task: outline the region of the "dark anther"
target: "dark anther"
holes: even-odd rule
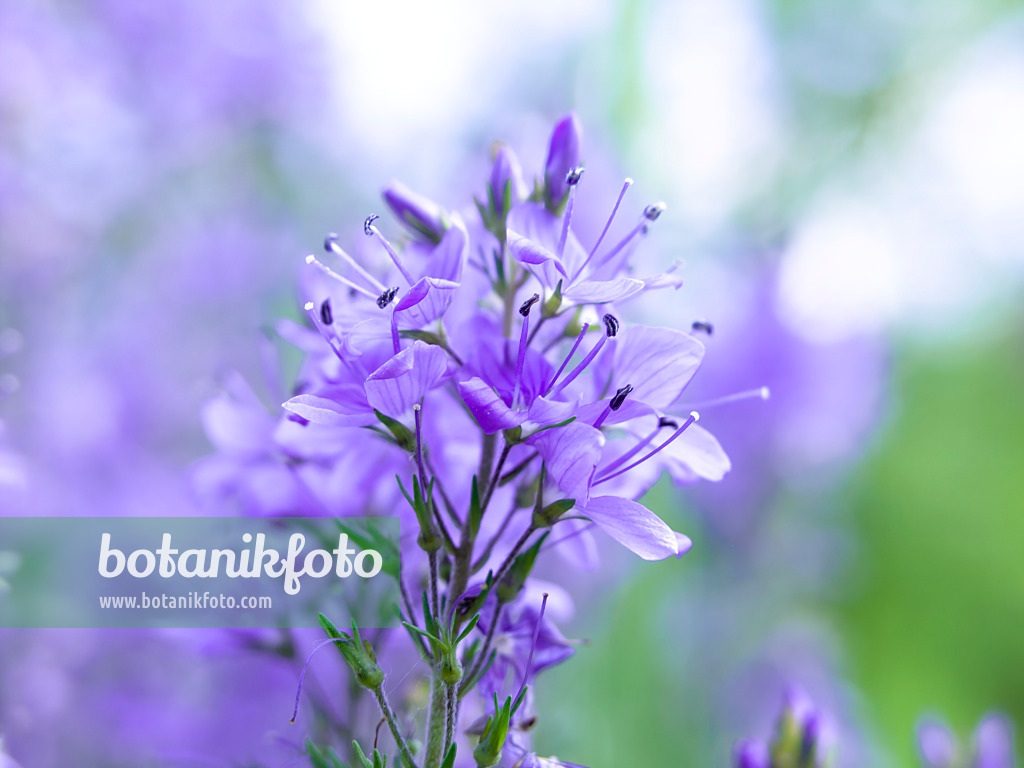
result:
[[[666,205],[660,201],[649,205],[645,208],[643,214],[646,219],[650,221],[656,221],[659,217],[666,209]]]
[[[539,294],[535,294],[523,303],[519,309],[519,313],[524,317],[528,316],[533,305],[540,300]]]
[[[677,429],[679,425],[674,419],[667,417],[663,416],[659,418],[659,428],[669,427],[673,429]]]
[[[692,323],[691,328],[693,332],[700,331],[705,333],[709,336],[713,335],[714,329],[713,325],[709,322],[704,320],[697,320]]]
[[[578,166],[571,169],[566,176],[566,183],[570,186],[574,186],[578,184],[585,170],[582,166]]]
[[[629,394],[633,391],[633,387],[630,384],[618,389],[615,395],[611,400],[610,405],[611,410],[616,411],[622,406]]]
[[[364,222],[364,234],[371,237],[373,233],[371,229],[373,222],[379,218],[379,216],[375,214],[369,215]]]
[[[329,298],[325,299],[320,306],[320,318],[324,325],[333,325],[333,314]]]
[[[398,286],[387,289],[377,298],[377,304],[380,309],[384,309],[393,301],[399,290]]]
[[[619,328],[619,321],[612,314],[605,314],[602,319],[605,325],[607,337],[613,337],[617,335]]]
[[[324,250],[328,252],[332,251],[334,245],[338,239],[339,236],[335,233],[329,233],[324,240]]]

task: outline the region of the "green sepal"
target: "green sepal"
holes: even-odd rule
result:
[[[495,715],[489,718],[477,746],[474,750],[474,758],[479,768],[490,768],[498,764],[501,760],[503,747],[507,736],[511,715],[512,700],[509,696],[499,708],[496,695],[494,699]]]
[[[559,280],[553,293],[544,303],[542,309],[542,316],[548,318],[552,318],[557,315],[562,303],[562,285],[563,281]]]
[[[479,530],[483,515],[483,510],[480,497],[478,479],[474,474],[471,483],[471,500],[469,513],[467,517],[467,524],[471,540],[476,538]]]
[[[374,413],[380,422],[384,425],[394,438],[395,443],[408,452],[413,453],[416,449],[416,441],[414,433],[410,430],[402,423],[374,409]]]
[[[550,504],[534,512],[533,521],[534,525],[540,528],[549,527],[559,520],[563,515],[574,507],[576,502],[572,499],[561,499]]]
[[[549,532],[545,532],[534,544],[515,558],[497,587],[497,597],[500,603],[509,603],[516,599],[522,590],[525,582],[529,577],[541,547]]]
[[[353,636],[350,636],[336,628],[324,614],[320,613],[317,617],[322,628],[329,638],[334,641],[342,655],[352,670],[358,685],[375,691],[382,684],[384,675],[382,669],[377,665],[374,652],[368,641],[363,641],[353,619]]]
[[[454,768],[455,760],[457,751],[456,744],[452,743],[442,764],[441,768]]]
[[[324,751],[317,747],[311,739],[308,738],[305,745],[307,754],[310,758],[312,768],[347,768],[333,748],[329,747]]]

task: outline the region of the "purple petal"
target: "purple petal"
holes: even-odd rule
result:
[[[563,291],[563,296],[566,300],[579,304],[585,303],[592,304],[599,304],[626,300],[643,292],[645,285],[643,281],[630,278],[619,278],[614,280],[604,281],[585,281],[574,284],[567,290]]]
[[[451,281],[435,278],[422,278],[415,283],[399,300],[395,306],[395,315],[400,327],[404,329],[419,329],[439,318],[451,303],[460,284]]]
[[[646,561],[660,560],[679,554],[679,544],[675,533],[656,515],[638,502],[615,496],[592,497],[580,511],[616,540]]]
[[[956,763],[958,750],[955,738],[946,725],[937,720],[929,718],[920,722],[917,728],[917,743],[925,768],[951,768]]]
[[[975,760],[971,768],[1013,768],[1016,764],[1013,741],[1013,727],[1006,717],[996,714],[989,714],[980,722],[975,734]]]
[[[505,209],[506,202],[504,197],[506,186],[510,187],[511,199],[507,202],[510,209],[526,196],[527,191],[520,164],[516,155],[507,145],[501,144],[497,149],[495,155],[489,182],[494,205],[493,209],[496,214],[501,214]]]
[[[347,397],[330,398],[309,394],[303,394],[292,398],[284,403],[282,407],[291,412],[296,414],[313,423],[336,427],[349,427],[370,425],[375,422],[375,418],[368,408],[365,398]]]
[[[749,739],[738,742],[734,751],[734,768],[770,768],[769,751],[766,744],[758,740]]]
[[[485,434],[494,434],[501,430],[514,428],[522,423],[528,414],[524,411],[514,411],[508,407],[495,390],[480,378],[474,378],[458,384],[460,395]]]
[[[428,199],[414,192],[398,181],[392,181],[382,192],[385,201],[399,219],[414,231],[422,234],[435,242],[439,241],[445,232],[446,226],[444,213],[440,207]]]
[[[589,489],[601,455],[604,438],[600,431],[590,425],[573,422],[565,426],[552,428],[530,438],[526,441],[536,448],[546,463],[548,479],[556,484],[565,496],[583,503],[589,496]]]
[[[548,207],[554,209],[562,205],[568,193],[568,186],[566,179],[568,172],[580,164],[581,155],[582,129],[579,119],[573,111],[563,116],[554,129],[550,140],[548,154],[545,166],[545,196]]]
[[[709,432],[694,423],[675,439],[664,451],[665,456],[663,460],[669,473],[678,484],[691,484],[701,479],[715,482],[720,481],[731,468],[731,462],[715,437]]]
[[[381,366],[368,377],[365,383],[366,396],[371,407],[393,418],[399,418],[407,412],[446,377],[448,366],[447,353],[439,347],[416,340],[413,345],[404,349]]]
[[[630,398],[664,410],[677,399],[700,365],[705,351],[701,343],[688,334],[673,329],[644,326],[634,326],[625,329],[609,342],[614,354],[605,353],[599,363],[601,370],[596,379],[603,382],[613,375],[613,381],[631,384],[634,388]]]

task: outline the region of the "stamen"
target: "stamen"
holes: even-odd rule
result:
[[[320,306],[320,318],[325,326],[329,326],[333,324],[333,314],[329,298],[323,301]]]
[[[613,258],[624,248],[636,239],[635,238],[646,234],[649,223],[657,220],[666,208],[665,204],[660,202],[649,205],[645,208],[639,223],[607,254],[599,260],[599,264],[606,264]]]
[[[330,277],[340,282],[350,288],[372,299],[377,298],[374,294],[365,288],[355,283],[334,271],[316,259],[314,255],[311,254],[306,257],[306,263],[315,266]]]
[[[386,287],[337,244],[338,234],[331,233],[327,235],[324,241],[324,247],[326,251],[333,253],[344,260],[351,266],[378,291],[383,291]]]
[[[312,302],[306,302],[304,308],[311,318],[314,325],[322,336],[328,343],[338,358],[344,362],[344,358],[339,347],[334,337],[321,322],[320,314],[316,311],[316,305]]]
[[[667,207],[664,202],[657,202],[647,206],[644,210],[643,215],[647,220],[652,222],[657,220]]]
[[[589,322],[584,324],[571,349],[559,368],[545,389],[545,397],[551,390],[558,378],[563,372],[578,348],[589,328]]]
[[[604,475],[612,472],[630,460],[651,443],[661,430],[666,427],[670,427],[674,430],[679,426],[674,420],[663,417],[660,417],[658,427],[641,440],[632,448],[621,455],[601,470]]]
[[[364,222],[364,233],[368,236],[375,236],[385,249],[395,265],[410,285],[413,285],[415,281],[401,262],[400,258],[391,245],[378,229],[373,223],[379,216],[375,214],[371,214]]]
[[[581,178],[584,170],[582,167],[575,167],[569,171],[566,177],[566,182],[569,186],[568,200],[557,249],[557,254],[558,258],[562,258],[567,240],[571,220],[574,206],[575,189]]]
[[[290,723],[294,724],[297,718],[303,682],[310,664],[314,655],[320,650],[328,645],[340,642],[351,642],[343,638],[329,638],[321,642],[311,651],[306,660],[300,675],[298,684],[293,713],[290,719]]]
[[[766,401],[770,398],[770,391],[768,387],[764,386],[759,388],[744,391],[701,402],[694,404],[690,404],[692,408],[706,409],[734,402],[752,399],[760,399]]]
[[[665,448],[684,432],[694,423],[699,419],[699,414],[694,410],[679,428],[677,428],[669,438],[656,448],[646,454],[641,458],[625,467],[609,474],[607,471],[598,479],[594,481],[593,486],[606,482],[636,467],[651,458]]]
[[[525,359],[525,353],[528,345],[529,331],[529,318],[531,307],[540,300],[539,294],[534,294],[531,298],[524,302],[520,307],[519,312],[524,318],[522,327],[517,359],[515,384],[512,402],[512,409],[516,408],[518,404],[521,387],[522,377]]]
[[[397,323],[397,313],[392,310],[390,323],[394,354],[397,355],[401,350],[401,340]]]
[[[607,313],[603,318],[606,330],[606,335],[602,336],[587,355],[560,384],[555,387],[553,394],[557,395],[586,369],[602,349],[608,338],[615,336],[619,327],[619,323],[615,317]]]
[[[529,654],[527,663],[524,669],[523,679],[519,690],[512,702],[518,702],[523,695],[526,688],[532,666],[537,645],[548,598],[548,593],[544,593],[542,599],[541,608],[537,620]]]
[[[579,278],[586,266],[590,263],[605,237],[610,228],[620,206],[624,196],[633,183],[632,179],[627,177],[624,182],[610,215],[600,235],[584,261],[573,276],[571,282],[575,282]]]
[[[714,332],[714,328],[712,324],[705,320],[696,320],[692,323],[691,330],[694,332],[705,332],[708,336],[712,336]]]
[[[397,286],[389,289],[385,289],[383,293],[375,300],[380,309],[385,309],[394,299],[399,291]]]
[[[628,396],[632,392],[633,387],[627,384],[627,385],[617,390],[616,394],[612,399],[609,405],[612,411],[617,411],[623,404]]]
[[[619,389],[593,425],[596,428],[600,428],[609,415],[620,408],[633,389],[632,385],[627,385]]]

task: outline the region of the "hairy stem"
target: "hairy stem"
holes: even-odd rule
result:
[[[446,686],[441,680],[436,670],[433,677],[431,696],[428,713],[427,740],[424,768],[440,768],[443,757],[443,749],[447,727]]]
[[[383,690],[383,685],[379,685],[374,691],[379,706],[399,749],[399,757],[401,764],[407,768],[417,768],[408,746],[400,731],[393,711],[388,702]]]

